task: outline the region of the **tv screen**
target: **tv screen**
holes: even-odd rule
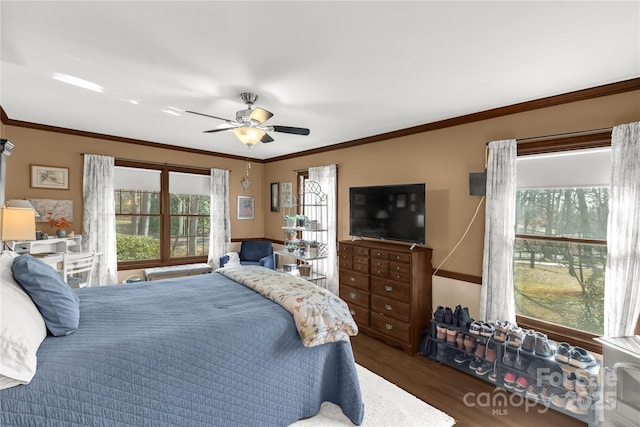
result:
[[[394,185],[355,187],[350,187],[350,236],[411,242],[416,243],[425,243],[425,184],[405,184],[401,185]]]

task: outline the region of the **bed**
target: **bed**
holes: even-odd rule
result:
[[[159,281],[73,290],[79,298],[80,318],[77,330],[67,336],[46,336],[37,352],[37,370],[30,383],[0,390],[0,425],[91,426],[285,426],[300,419],[315,416],[325,400],[337,404],[355,425],[362,423],[364,412],[352,349],[348,340],[351,319],[346,319],[339,337],[332,342],[320,333],[308,333],[309,327],[317,332],[323,328],[308,323],[300,327],[300,321],[281,305],[287,297],[273,287],[261,295],[261,267],[247,268],[243,285],[241,267],[207,274]],[[270,271],[272,282],[288,275]],[[295,316],[305,311],[298,306],[293,309]],[[304,299],[289,293],[295,303]],[[310,309],[316,314],[323,307]]]

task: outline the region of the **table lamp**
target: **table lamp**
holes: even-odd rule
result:
[[[35,212],[33,209],[13,208],[4,207],[0,209],[0,241],[23,240],[34,240],[36,232],[35,229]]]

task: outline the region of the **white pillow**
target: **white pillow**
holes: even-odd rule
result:
[[[0,389],[12,387],[17,385],[29,383],[35,374],[37,365],[36,353],[47,333],[45,323],[38,309],[29,296],[15,280],[12,271],[13,259],[18,255],[14,252],[5,250],[0,255]]]

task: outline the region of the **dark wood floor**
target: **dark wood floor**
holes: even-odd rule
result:
[[[497,391],[493,384],[471,376],[446,365],[419,355],[409,356],[400,349],[389,346],[383,342],[360,333],[351,339],[356,362],[383,377],[429,404],[452,416],[456,421],[456,426],[527,427],[545,426],[584,427],[585,423],[541,405],[530,404],[526,407],[525,400],[517,399],[510,393],[503,391]],[[503,395],[506,399],[497,397]]]

